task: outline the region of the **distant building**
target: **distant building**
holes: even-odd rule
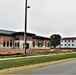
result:
[[[0,29],[0,48],[14,49],[24,49],[24,32],[17,32],[13,31],[5,30]],[[50,38],[45,37],[41,36],[37,36],[36,34],[30,33],[26,33],[27,37],[26,38],[27,42],[26,40],[28,47],[28,49],[32,48],[30,49],[36,49],[34,48],[39,49],[49,49]]]
[[[76,37],[65,37],[67,38],[62,38],[61,41],[61,48],[76,48]]]
[[[60,42],[60,46],[59,44],[56,48],[67,48],[67,49],[71,48],[76,49],[76,37],[64,37],[66,38],[62,38]]]

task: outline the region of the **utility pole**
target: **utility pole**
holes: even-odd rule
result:
[[[27,0],[25,0],[25,26],[24,37],[24,54],[26,54],[26,42],[27,44],[26,39],[27,25],[27,8],[30,8],[30,6],[27,7]]]

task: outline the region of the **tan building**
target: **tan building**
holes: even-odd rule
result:
[[[24,49],[24,32],[18,32],[6,30],[1,30],[0,28],[0,48],[7,48],[12,49],[10,48],[15,49]],[[35,35],[37,34],[30,33],[26,33],[26,37],[27,35],[26,40],[28,41],[26,41],[29,49],[49,49],[50,38],[39,36]]]

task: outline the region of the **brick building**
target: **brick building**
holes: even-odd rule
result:
[[[17,32],[13,31],[5,30],[0,29],[0,48],[14,49],[24,49],[24,32]],[[28,48],[35,49],[49,49],[50,38],[45,37],[41,36],[37,36],[36,34],[30,33],[26,33],[27,37],[26,36],[26,41],[28,45]]]

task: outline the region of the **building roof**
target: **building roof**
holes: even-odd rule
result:
[[[32,37],[35,39],[39,39],[44,40],[44,39],[49,40],[51,39],[46,37],[40,36],[36,36],[38,35]]]
[[[24,32],[19,32],[8,30],[6,30],[0,29],[0,35],[15,35],[19,34],[20,35],[24,35]],[[35,35],[36,34],[30,33],[26,33],[26,35],[31,36]]]
[[[24,35],[24,32],[16,32],[14,33],[12,34],[14,35]],[[28,33],[27,31],[26,35],[30,36],[34,36],[36,35],[32,33]]]
[[[62,38],[62,40],[76,40],[76,37],[64,37],[66,38]]]
[[[15,32],[16,31],[7,30],[0,29],[0,35],[13,35],[11,34]]]
[[[13,36],[18,35],[24,35],[24,32],[19,32],[8,30],[6,30],[0,29],[0,35],[12,35],[10,36],[15,35]],[[34,39],[38,39],[45,40],[43,39],[49,40],[51,39],[46,37],[40,36],[35,35],[37,34],[29,33],[27,31],[26,35],[28,36],[32,36]]]

